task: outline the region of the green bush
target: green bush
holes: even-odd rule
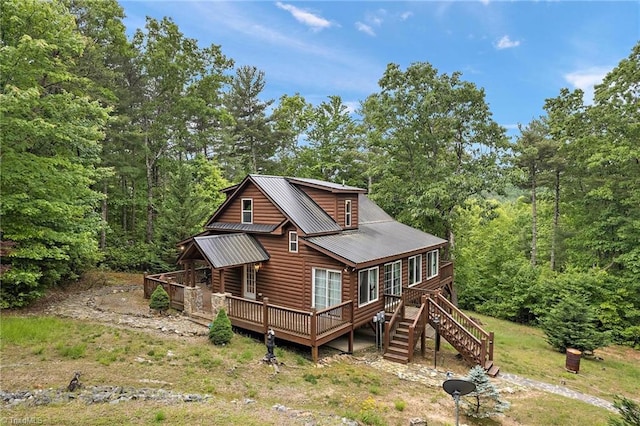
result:
[[[613,426],[640,426],[640,405],[633,401],[622,396],[615,395],[614,398],[614,406],[618,411],[621,417],[610,417],[609,420],[608,425]]]
[[[231,322],[228,317],[224,309],[220,309],[215,319],[210,328],[209,333],[209,340],[215,345],[222,345],[227,344],[232,340],[233,334]]]
[[[149,303],[150,308],[161,312],[165,311],[169,308],[170,304],[170,299],[168,294],[161,285],[158,285],[152,294],[150,300],[150,305]]]

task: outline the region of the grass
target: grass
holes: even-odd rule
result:
[[[75,371],[82,372],[81,381],[86,385],[98,385],[164,388],[175,392],[208,394],[213,397],[205,403],[170,404],[148,401],[86,405],[80,401],[60,405],[3,407],[2,422],[30,418],[41,424],[96,425],[119,424],[160,424],[183,425],[204,424],[247,425],[280,425],[314,423],[320,425],[339,425],[343,416],[367,425],[406,425],[412,417],[426,418],[429,425],[451,425],[454,420],[454,402],[440,388],[404,380],[393,374],[377,370],[363,362],[340,360],[320,368],[310,362],[308,351],[279,345],[276,349],[277,359],[283,363],[277,376],[271,367],[261,362],[265,349],[262,341],[236,334],[229,346],[219,347],[210,344],[205,336],[188,338],[130,329],[123,329],[86,321],[40,316],[12,316],[2,316],[0,323],[0,389],[5,390],[28,390],[42,388],[65,388]],[[614,393],[636,398],[640,367],[640,352],[615,346],[595,353],[604,360],[582,360],[579,375],[564,372],[565,355],[550,350],[539,330],[473,314],[496,333],[495,362],[505,371],[552,383],[563,381],[571,388],[612,401]],[[461,421],[469,425],[605,425],[611,412],[578,401],[533,390],[517,390],[502,396],[512,405],[503,417],[481,421],[462,417]],[[455,359],[455,351],[447,344],[442,344],[439,367],[464,375],[469,367]],[[416,351],[416,362],[428,367],[433,365],[433,352],[428,350],[424,359]],[[273,409],[277,403],[296,411],[296,416]],[[373,353],[355,354],[367,357]]]

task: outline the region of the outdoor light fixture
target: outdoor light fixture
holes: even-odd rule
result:
[[[459,401],[460,397],[468,394],[476,390],[476,385],[472,382],[464,380],[458,379],[450,379],[443,382],[443,388],[446,392],[452,396],[455,402],[456,406],[456,426],[460,425],[459,424]]]
[[[254,264],[254,268],[256,272],[262,267],[262,263],[260,262]]]

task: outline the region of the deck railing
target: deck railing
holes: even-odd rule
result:
[[[409,327],[408,340],[408,362],[411,362],[413,358],[413,350],[419,337],[421,340],[421,346],[422,354],[424,357],[425,347],[424,341],[425,337],[425,331],[427,319],[427,296],[423,295],[421,299],[421,306],[413,322]]]
[[[170,299],[170,307],[177,310],[184,310],[184,286],[181,282],[182,274],[183,271],[176,271],[165,274],[147,275],[144,276],[144,297],[149,299],[159,284],[161,285],[168,294]]]
[[[391,337],[395,334],[397,328],[400,322],[404,317],[405,311],[404,303],[401,297],[395,296],[390,296],[390,300],[394,301],[395,308],[389,320],[385,321],[384,327],[384,339],[383,350],[385,351],[389,348],[390,344]],[[387,300],[385,295],[385,305]]]
[[[349,301],[317,311],[316,310],[306,311],[270,304],[266,296],[261,302],[249,300],[234,296],[226,296],[225,301],[228,315],[233,324],[255,331],[265,333],[270,329],[274,330],[277,335],[285,339],[310,346],[314,348],[323,343],[331,336],[337,333],[343,334],[351,328],[353,323],[353,302]]]

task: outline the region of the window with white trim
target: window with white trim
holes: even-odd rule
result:
[[[297,253],[298,251],[298,235],[296,231],[290,231],[289,234],[289,252]]]
[[[422,281],[422,254],[414,256],[408,258],[408,285],[410,286],[418,284]]]
[[[402,262],[403,261],[399,260],[394,262],[388,263],[384,265],[384,293],[394,295],[401,295],[402,291],[402,283],[401,276]]]
[[[242,210],[241,223],[246,224],[252,224],[253,222],[253,200],[249,198],[245,199],[241,199],[242,206]]]
[[[342,283],[341,271],[330,270],[319,268],[312,268],[313,280],[313,296],[312,307],[320,310],[332,306],[337,305],[341,303]]]
[[[439,254],[438,250],[434,250],[427,253],[427,279],[433,278],[438,275],[439,271]]]
[[[358,298],[359,306],[361,306],[378,300],[378,267],[368,269],[360,270],[358,276],[359,277],[358,284]]]
[[[345,200],[345,227],[351,227],[352,225],[352,201],[350,200]]]

